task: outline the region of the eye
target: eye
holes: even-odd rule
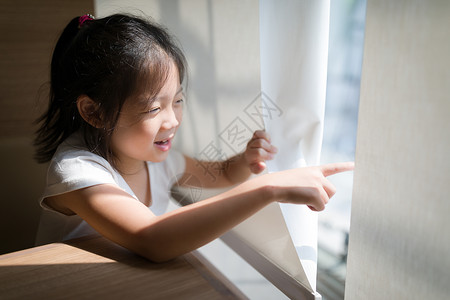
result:
[[[160,108],[158,107],[154,107],[156,108],[152,108],[145,113],[147,113],[154,114],[158,112],[159,112]]]
[[[180,99],[176,101],[175,100],[175,104],[181,104],[185,101],[182,99]]]

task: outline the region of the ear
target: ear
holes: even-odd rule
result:
[[[86,95],[81,95],[77,100],[77,107],[80,114],[83,119],[92,126],[96,128],[102,128],[103,126],[99,110],[99,104],[95,102],[89,97]]]

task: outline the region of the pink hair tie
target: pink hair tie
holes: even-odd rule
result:
[[[89,21],[94,20],[94,16],[90,14],[86,14],[84,15],[79,17],[78,22],[78,28],[81,28],[86,21]]]

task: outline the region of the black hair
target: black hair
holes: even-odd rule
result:
[[[86,21],[80,26],[78,17],[71,20],[62,33],[54,49],[51,66],[49,107],[46,112],[36,121],[39,125],[34,143],[36,147],[35,159],[39,162],[49,162],[59,145],[74,132],[81,130],[86,144],[89,150],[103,157],[113,164],[114,156],[110,148],[110,138],[118,119],[122,107],[126,100],[144,91],[152,91],[152,97],[156,96],[166,81],[172,62],[177,66],[181,84],[185,75],[186,61],[183,53],[165,29],[147,20],[135,16],[116,14],[104,18]],[[99,117],[102,121],[102,126],[92,126],[81,117],[77,107],[77,99],[84,94],[97,104]]]

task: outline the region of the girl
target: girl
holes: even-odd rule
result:
[[[52,57],[50,102],[47,112],[39,119],[40,125],[35,142],[37,148],[36,157],[41,162],[50,161],[45,192],[40,202],[44,210],[38,233],[37,242],[42,243],[66,240],[96,231],[111,240],[155,262],[166,261],[197,248],[218,237],[265,206],[274,201],[304,204],[317,211],[322,210],[336,190],[325,177],[335,173],[352,169],[352,163],[345,163],[298,169],[264,175],[245,181],[253,173],[260,173],[265,167],[264,161],[272,158],[276,151],[265,131],[256,131],[243,154],[220,163],[214,183],[202,168],[214,162],[199,162],[170,149],[182,117],[183,93],[181,85],[185,75],[185,58],[168,34],[158,26],[136,17],[121,15],[115,15],[96,20],[88,15],[75,18],[68,24],[58,41]],[[169,191],[175,177],[178,182],[185,182],[186,176],[195,176],[202,187],[215,187],[236,186],[223,194],[165,213],[169,198]]]

